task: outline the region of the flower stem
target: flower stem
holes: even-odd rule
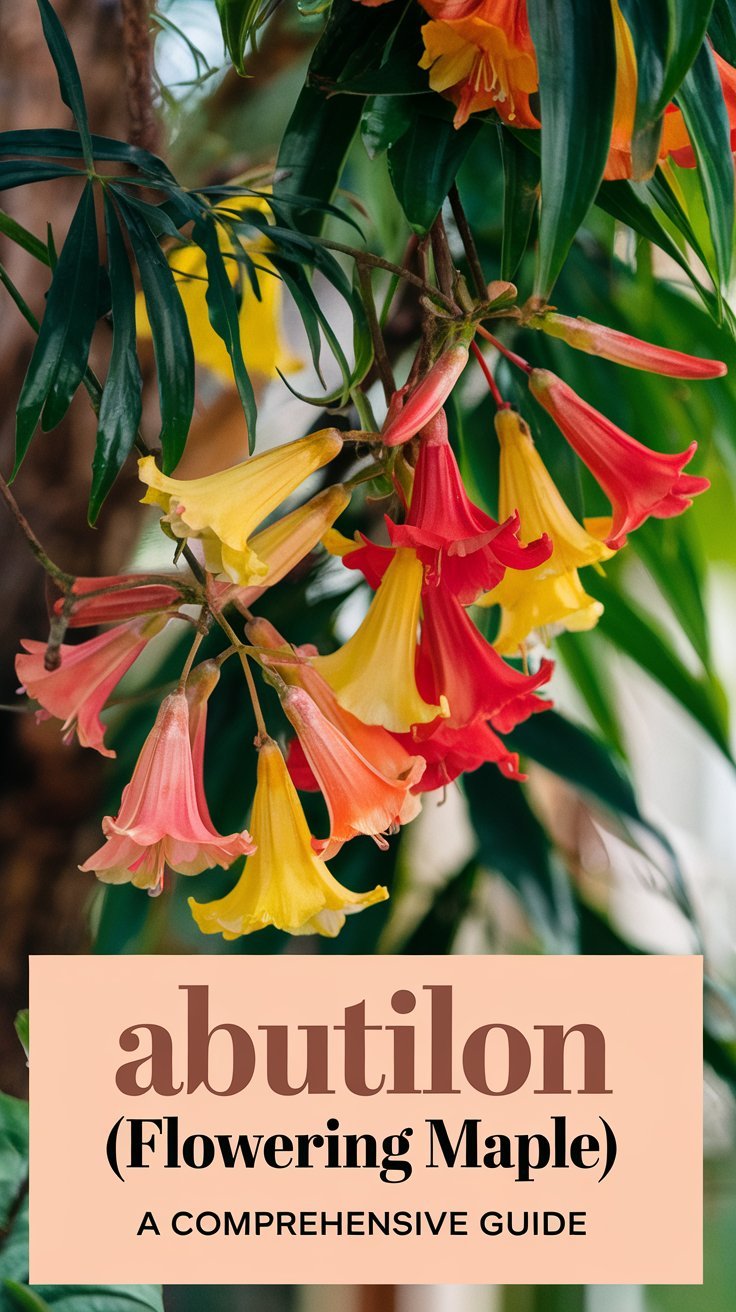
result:
[[[453,215],[463,246],[477,295],[483,300],[487,300],[487,291],[486,282],[473,235],[460,199],[457,185],[453,184],[448,196]]]
[[[21,510],[4,477],[0,474],[0,493],[7,506],[24,536],[32,552],[45,571],[56,580],[64,592],[68,592],[74,581],[74,576],[63,571],[50,559],[32,529],[27,519]]]
[[[532,367],[530,363],[506,347],[503,343],[480,324],[477,324],[477,332],[488,341],[507,359],[513,364],[529,375],[532,371]]]
[[[505,401],[498,387],[494,377],[480,349],[475,342],[471,342],[471,349],[485,377],[497,408],[502,409],[508,408],[510,403]]]
[[[376,367],[384,392],[385,399],[388,405],[396,387],[393,371],[386,350],[384,339],[378,319],[373,293],[370,269],[366,265],[358,264],[358,275],[363,300],[373,343]]]

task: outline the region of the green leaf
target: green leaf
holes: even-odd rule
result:
[[[681,521],[648,521],[632,536],[631,544],[653,577],[706,670],[710,669],[710,644],[707,613],[704,602],[706,581],[701,563],[695,555],[687,525]]]
[[[593,797],[614,814],[621,813],[638,822],[642,819],[632,784],[621,767],[614,762],[606,745],[589,732],[552,709],[530,719],[517,727],[508,737],[509,746],[523,755],[530,758],[574,784],[577,788]]]
[[[118,196],[121,212],[126,224],[138,266],[150,324],[157,371],[161,421],[160,441],[162,448],[164,473],[171,473],[180,459],[186,443],[194,407],[194,356],[187,318],[172,272],[153,232],[139,211]]]
[[[485,765],[463,777],[463,788],[468,800],[471,820],[479,841],[479,858],[485,867],[502,875],[519,894],[540,933],[550,936],[550,929],[558,935],[569,927],[564,884],[553,864],[547,834],[530,807],[524,788],[504,778],[494,765]]]
[[[29,1055],[30,1036],[29,1015],[27,1008],[18,1012],[14,1022],[16,1033],[20,1041],[27,1056]]]
[[[35,1286],[24,1290],[36,1298],[37,1302],[17,1303],[20,1308],[28,1308],[29,1312],[47,1312],[52,1309],[56,1312],[164,1312],[162,1292],[160,1286],[146,1285],[115,1285],[105,1286],[83,1285],[47,1286]]]
[[[11,216],[0,210],[0,232],[31,255],[40,262],[48,266],[51,262],[47,245],[26,229]]]
[[[558,636],[555,641],[557,651],[572,678],[577,690],[584,699],[589,710],[606,741],[622,758],[626,758],[626,750],[621,735],[621,729],[611,695],[607,685],[605,665],[597,663],[595,640],[589,632],[582,635],[571,633],[565,633]]]
[[[40,330],[23,385],[16,412],[16,458],[13,476],[17,473],[43,412],[43,426],[47,431],[63,417],[85,372],[97,309],[98,251],[93,185],[88,182],[76,211],[54,273]]]
[[[541,211],[535,293],[544,298],[548,297],[564,262],[573,239],[594,200],[603,176],[609,150],[616,81],[616,64],[613,24],[608,4],[592,5],[589,0],[528,0],[529,21],[539,68],[539,93],[543,128],[541,144]]]
[[[89,505],[89,523],[94,524],[104,501],[134,444],[142,409],[142,380],[136,348],[135,287],[121,228],[112,200],[105,196],[105,218],[112,306],[113,341],[108,373],[100,406],[96,444],[92,468],[92,483]]]
[[[731,64],[736,64],[736,3],[732,0],[715,0],[713,7],[709,29],[709,33],[716,51]]]
[[[0,1248],[0,1287],[4,1281],[25,1281],[28,1277],[28,1238],[29,1216],[29,1199],[27,1191],[16,1206],[8,1228],[3,1236]]]
[[[413,112],[412,106],[402,97],[394,95],[378,95],[372,97],[367,101],[360,120],[361,137],[369,158],[373,160],[382,154],[403,136],[412,122]]]
[[[238,306],[235,290],[230,280],[221,249],[215,221],[211,217],[199,220],[193,227],[193,238],[205,255],[208,279],[206,298],[210,323],[213,329],[224,342],[232,363],[233,373],[246,420],[250,453],[255,449],[257,411],[255,395],[243,356]]]
[[[706,42],[681,85],[677,98],[696,156],[716,259],[720,287],[725,291],[729,278],[732,260],[734,220],[734,166],[730,140],[730,126],[719,75],[712,52]]]
[[[62,99],[72,112],[79,132],[83,155],[88,166],[92,168],[94,157],[85,102],[80,76],[69,41],[57,15],[48,0],[37,0],[45,39],[57,72]]]
[[[620,650],[632,659],[657,682],[667,690],[701,726],[729,761],[734,763],[730,751],[721,690],[711,677],[699,678],[690,672],[676,654],[662,632],[633,604],[618,593],[609,579],[596,576],[587,580],[587,586],[592,595],[603,602],[605,609],[598,626],[600,632]]]
[[[397,950],[403,955],[449,954],[460,927],[470,907],[479,871],[474,857],[439,890],[426,913]]]
[[[600,187],[596,203],[618,221],[622,222],[666,253],[687,276],[713,318],[720,321],[721,315],[717,296],[702,283],[693,269],[690,259],[683,253],[662,224],[656,212],[654,200],[646,187],[626,181],[604,182]]]
[[[28,1103],[0,1092],[0,1229],[6,1228],[25,1186],[28,1173]]]
[[[78,177],[81,181],[85,180],[87,175],[81,170],[62,164],[51,164],[44,161],[34,160],[26,162],[14,160],[0,163],[0,191],[10,190],[18,186],[57,179],[61,177]]]
[[[632,158],[635,178],[647,177],[656,166],[665,108],[675,94],[692,64],[705,36],[712,0],[620,0],[622,12],[631,31],[637,61],[637,101],[632,147]]]
[[[14,1280],[6,1279],[3,1283],[3,1288],[8,1296],[12,1307],[20,1312],[49,1312],[48,1304],[26,1285],[18,1283]]]
[[[479,130],[477,121],[472,120],[459,130],[455,129],[451,120],[416,111],[408,129],[388,149],[387,155],[389,171],[395,194],[410,225],[417,234],[423,235],[429,230],[454,182],[458,171]]]
[[[82,140],[79,133],[70,129],[47,128],[43,129],[22,129],[0,133],[0,154],[70,158],[83,156]],[[177,184],[174,176],[162,159],[143,148],[118,139],[95,135],[91,137],[94,159],[129,164],[165,185]]]
[[[504,178],[504,201],[501,264],[501,278],[508,281],[514,279],[528,246],[533,220],[539,204],[540,186],[540,163],[538,155],[528,148],[512,133],[499,126]]]

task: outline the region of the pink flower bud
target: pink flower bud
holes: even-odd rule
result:
[[[721,361],[701,358],[655,345],[630,335],[583,318],[576,318],[551,312],[533,316],[529,322],[530,326],[562,340],[574,348],[632,368],[688,380],[717,378],[727,373],[727,365]]]
[[[404,401],[401,409],[390,409],[382,434],[383,443],[388,446],[400,445],[413,437],[435,417],[448,398],[468,361],[469,353],[467,345],[455,344],[442,353],[422,381],[418,384]]]

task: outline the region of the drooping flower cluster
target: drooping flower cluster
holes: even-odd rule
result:
[[[151,456],[139,462],[146,502],[159,506],[163,531],[203,558],[190,583],[176,574],[78,578],[54,607],[55,621],[67,628],[110,626],[85,641],[61,644],[50,662],[43,643],[24,641],[16,672],[42,717],[56,716],[65,735],[110,757],[101,714],[125,673],[173,619],[188,620],[198,630],[179,682],[163,700],[115,815],[103,819],[104,844],[82,865],[105,883],[128,883],[160,893],[169,871],[184,876],[245,861],[233,887],[211,902],[189,901],[200,930],[233,939],[271,925],[290,934],[336,935],[347,917],[387,898],[384,886],[355,892],[339,883],[327,866],[347,843],[366,836],[385,849],[390,835],[419,815],[424,795],[489,762],[511,780],[524,779],[508,734],[551,703],[544,693],[554,667],[540,651],[560,629],[585,630],[597,624],[603,606],[586,592],[580,570],[602,567],[646,519],[679,515],[708,482],[685,472],[696,444],[679,454],[655,452],[619,429],[556,377],[507,352],[526,376],[532,398],[545,409],[610,501],[611,516],[577,521],[535,447],[530,427],[493,386],[500,465],[498,519],[470,498],[449,435],[444,406],[472,358],[474,321],[467,321],[417,380],[395,391],[377,444],[387,471],[402,463],[404,491],[385,521],[385,539],[347,538],[334,526],[363,475],[327,486],[294,508],[283,504],[341,453],[344,441],[337,429],[325,429],[263,453],[222,472],[191,480],[162,475]],[[367,585],[365,614],[348,640],[331,653],[293,644],[250,607],[322,543]],[[224,660],[236,655],[243,665],[257,721],[257,782],[247,827],[222,835],[212,820],[205,792],[206,711]],[[536,309],[527,325],[620,364],[688,379],[717,377],[725,366],[660,348],[595,324]],[[277,692],[283,713],[282,745],[265,726],[253,678],[254,666]],[[327,832],[312,835],[298,793],[320,792],[325,802]],[[195,661],[208,622],[222,624],[231,644],[213,658]],[[247,620],[240,638],[223,615],[232,606]],[[483,614],[499,610],[494,641],[484,636]],[[201,609],[196,622],[187,608],[195,600]]]

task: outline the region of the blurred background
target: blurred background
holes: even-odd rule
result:
[[[486,767],[443,795],[428,796],[422,815],[380,859],[368,841],[340,854],[334,873],[353,888],[380,880],[391,884],[391,904],[351,921],[336,944],[281,939],[270,931],[228,946],[196,934],[181,888],[155,901],[130,887],[104,891],[76,868],[95,846],[100,816],[113,810],[156,709],[143,685],[165,686],[181,665],[180,652],[163,641],[131,675],[112,717],[118,760],[101,768],[99,757],[63,746],[55,723],[38,725],[16,700],[13,658],[21,637],[45,637],[49,602],[42,576],[8,516],[0,516],[3,616],[0,638],[0,840],[3,856],[0,926],[0,1089],[25,1097],[27,1073],[12,1021],[27,1001],[27,957],[44,952],[541,952],[703,952],[708,976],[705,1082],[706,1275],[704,1288],[530,1287],[488,1287],[300,1288],[296,1269],[288,1286],[239,1288],[175,1286],[164,1293],[169,1312],[601,1312],[731,1312],[736,1286],[736,1062],[732,1002],[736,987],[736,781],[727,708],[736,695],[736,349],[726,331],[712,324],[681,268],[596,209],[581,233],[555,293],[559,306],[677,348],[728,360],[732,374],[718,383],[693,385],[628,373],[546,339],[526,343],[530,359],[556,369],[589,400],[643,440],[680,448],[697,437],[700,465],[714,485],[685,518],[645,527],[604,579],[584,583],[607,607],[598,631],[556,641],[555,714],[517,731],[530,782],[522,791]],[[226,62],[213,0],[163,0],[153,15],[158,146],[183,185],[199,185],[270,169],[323,22],[317,6],[280,4],[263,30],[250,79],[238,78]],[[61,427],[34,445],[14,488],[18,499],[52,558],[79,575],[170,566],[169,546],[139,502],[134,465],[119,479],[94,531],[85,525],[95,422],[82,395]],[[3,0],[0,9],[0,130],[69,125],[30,0]],[[119,0],[59,0],[57,7],[79,62],[94,131],[125,138],[128,125]],[[207,776],[215,822],[232,830],[246,818],[253,783],[252,724],[234,672],[227,666],[211,713]],[[337,568],[315,558],[261,609],[295,641],[331,642],[351,631],[367,599]],[[409,234],[391,191],[386,161],[356,140],[346,164],[341,203],[354,208],[370,249],[400,260]],[[489,278],[498,274],[503,216],[503,164],[495,130],[480,132],[457,180]],[[475,377],[464,385],[461,414],[451,415],[452,435],[472,494],[493,512],[498,485],[490,400]],[[209,463],[221,468],[244,456],[245,429],[236,396],[222,379],[204,370],[188,459],[206,448]],[[12,464],[13,413],[33,341],[8,298],[0,300],[0,446],[4,470]],[[267,368],[258,378],[261,448],[318,427],[319,411],[303,403]],[[2,207],[42,237],[49,219],[61,245],[76,197],[61,180],[6,194]],[[298,318],[286,301],[279,311],[279,333],[294,388],[319,393]],[[49,272],[1,237],[0,258],[32,307],[41,313]],[[418,308],[410,294],[395,299],[386,338],[399,373],[416,329]],[[357,526],[378,530],[385,505],[364,499],[350,509]],[[349,321],[327,288],[321,289],[336,331],[349,342]],[[222,890],[222,873],[198,881],[199,898]],[[152,438],[156,432],[155,384],[143,420]],[[534,413],[535,435],[544,454],[554,440]],[[500,372],[505,392],[524,410],[526,400]],[[574,497],[574,470],[555,470]],[[142,342],[142,367],[153,373]]]

